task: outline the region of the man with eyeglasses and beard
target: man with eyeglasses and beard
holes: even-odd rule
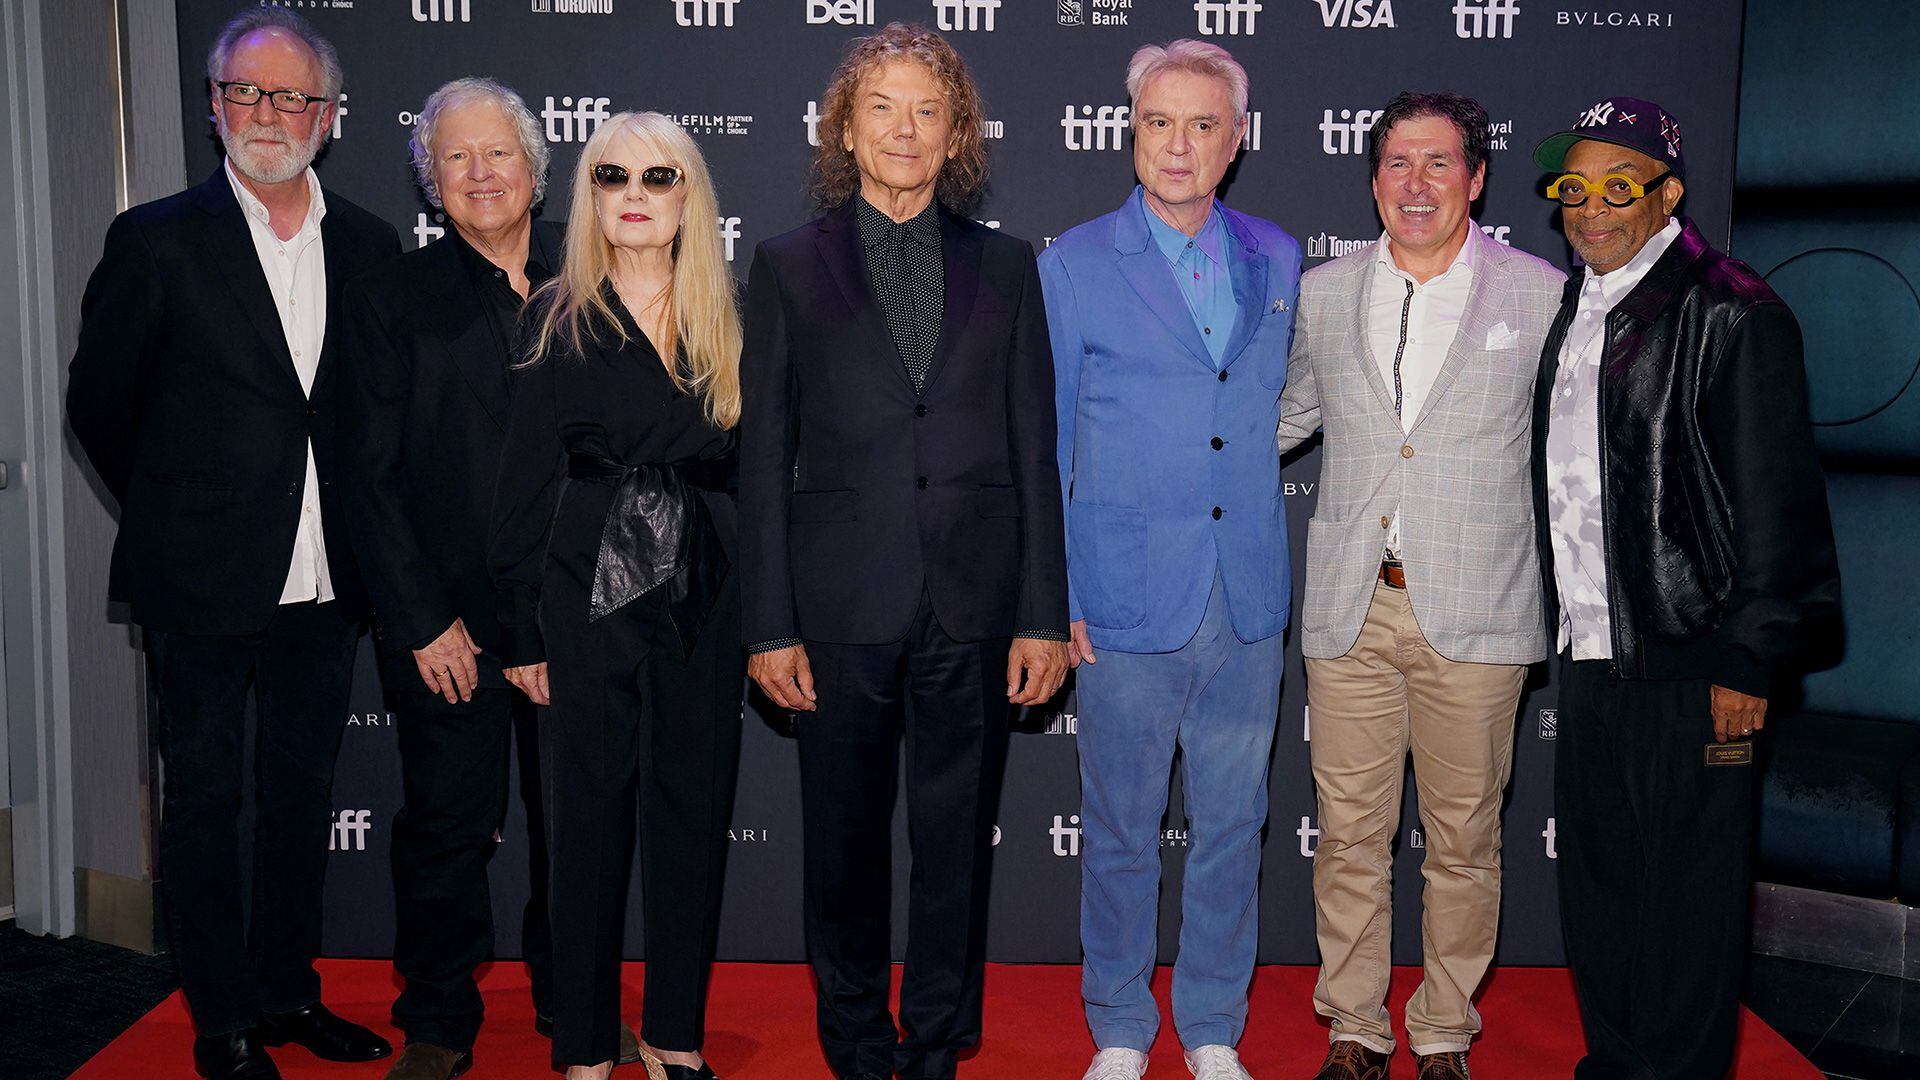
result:
[[[222,29],[207,59],[213,117],[228,157],[210,179],[186,191],[127,211],[114,220],[83,300],[80,338],[70,369],[68,412],[73,431],[121,512],[108,589],[143,629],[165,774],[160,835],[161,878],[185,997],[196,1028],[195,1069],[210,1079],[278,1077],[264,1046],[296,1042],[326,1060],[366,1062],[392,1053],[387,1040],[326,1010],[312,961],[318,950],[334,762],[345,725],[353,660],[366,600],[345,536],[334,467],[337,450],[332,306],[339,284],[400,250],[395,229],[321,187],[310,166],[331,129],[343,79],[336,52],[303,19],[271,6],[243,12]],[[252,772],[256,785],[250,918],[243,913],[239,815],[242,778]],[[244,707],[249,690],[255,696],[257,763],[243,763]]]
[[[1588,1044],[1576,1080],[1723,1077],[1731,1066],[1744,962],[1756,735],[1811,623],[1838,615],[1836,552],[1810,428],[1800,332],[1792,313],[1751,268],[1711,248],[1693,223],[1672,215],[1683,197],[1686,171],[1680,124],[1656,103],[1616,96],[1593,104],[1572,128],[1538,145],[1534,161],[1554,177],[1545,192],[1561,204],[1563,230],[1587,269],[1568,282],[1536,380],[1532,455],[1536,530],[1550,632],[1558,634],[1560,689],[1556,768],[1557,865],[1564,937]]]

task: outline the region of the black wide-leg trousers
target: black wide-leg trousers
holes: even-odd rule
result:
[[[485,1012],[474,971],[494,956],[494,915],[487,868],[508,808],[511,755],[517,745],[528,820],[526,837],[506,837],[506,843],[527,843],[532,891],[523,917],[522,950],[531,973],[536,1013],[551,1014],[551,937],[548,925],[546,841],[539,794],[534,708],[520,691],[507,689],[478,689],[469,701],[449,703],[436,694],[408,689],[387,695],[395,716],[405,801],[394,822],[391,857],[396,899],[395,968],[406,981],[391,1013],[408,1040],[459,1050],[471,1050]]]
[[[1556,748],[1556,858],[1564,937],[1589,1051],[1575,1069],[1576,1080],[1722,1080],[1732,1065],[1747,945],[1755,765],[1708,765],[1706,748],[1713,743],[1709,682],[1702,680],[1628,680],[1611,677],[1607,661],[1562,661]]]
[[[738,577],[731,573],[690,654],[684,654],[658,589],[593,623],[584,621],[588,602],[571,587],[551,588],[542,605],[552,705],[540,716],[540,753],[548,829],[553,950],[554,1064],[589,1065],[616,1059],[620,1029],[620,976],[627,893],[636,828],[639,832],[646,964],[640,1036],[659,1051],[692,1052],[702,1047],[708,982],[716,945],[724,866],[739,757],[745,664],[740,637]]]
[[[819,709],[798,719],[803,804],[805,936],[816,979],[818,1029],[829,1063],[838,1076],[867,1072],[912,1080],[953,1078],[959,1053],[979,1042],[991,843],[1005,761],[1009,715],[1005,671],[1011,639],[958,643],[941,629],[926,598],[904,640],[880,647],[806,643]],[[906,791],[912,863],[908,937],[898,1029],[889,1010],[892,815],[902,736],[906,744]]]
[[[345,725],[359,626],[341,616],[337,604],[298,603],[281,605],[265,629],[247,635],[196,635],[147,630],[144,636],[163,766],[159,869],[172,943],[190,1013],[201,1036],[221,1035],[252,1028],[261,1012],[292,1011],[319,1000],[320,980],[312,965],[320,946],[323,886],[332,820],[331,783]],[[246,699],[251,692],[256,709],[251,904],[243,902],[240,847]]]

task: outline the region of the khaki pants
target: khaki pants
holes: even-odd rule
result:
[[[1471,1001],[1493,957],[1499,915],[1502,796],[1511,774],[1515,717],[1526,666],[1458,663],[1439,655],[1422,636],[1405,591],[1378,585],[1364,627],[1354,647],[1343,658],[1306,660],[1311,727],[1311,760],[1318,796],[1321,831],[1313,875],[1321,971],[1314,995],[1316,1012],[1331,1019],[1333,1040],[1353,1039],[1381,1052],[1393,1052],[1394,1034],[1385,1006],[1391,967],[1391,841],[1399,826],[1405,755],[1412,753],[1426,853],[1423,868],[1423,982],[1406,1007],[1406,1027],[1414,1053],[1466,1050],[1481,1024]]]

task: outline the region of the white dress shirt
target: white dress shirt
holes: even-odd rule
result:
[[[1473,257],[1479,226],[1469,221],[1470,235],[1445,271],[1422,284],[1399,267],[1391,254],[1390,238],[1384,231],[1377,244],[1367,319],[1370,346],[1388,392],[1398,405],[1402,431],[1410,431],[1444,363],[1464,316],[1473,277]],[[1387,553],[1399,557],[1399,515],[1396,509],[1386,541]]]
[[[326,211],[322,189],[311,167],[305,173],[310,195],[309,210],[296,236],[283,242],[274,232],[267,207],[241,182],[229,161],[225,166],[229,182],[249,224],[250,234],[278,314],[287,346],[304,392],[311,393],[325,334],[327,287],[321,223]],[[312,445],[309,438],[300,518],[294,541],[290,567],[280,602],[284,604],[311,601],[327,602],[334,599],[321,520],[319,487]]]
[[[1574,317],[1564,339],[1549,405],[1546,456],[1547,505],[1560,613],[1558,649],[1571,649],[1574,660],[1612,659],[1612,648],[1607,569],[1604,546],[1604,513],[1599,466],[1600,445],[1601,367],[1605,353],[1607,316],[1634,289],[1682,231],[1679,221],[1671,219],[1627,264],[1602,275],[1587,266]]]

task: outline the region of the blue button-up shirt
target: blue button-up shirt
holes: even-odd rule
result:
[[[1145,215],[1151,235],[1170,265],[1174,277],[1216,368],[1220,366],[1228,339],[1233,329],[1238,311],[1229,271],[1228,246],[1232,240],[1216,201],[1198,235],[1190,237],[1160,219],[1148,206]]]

